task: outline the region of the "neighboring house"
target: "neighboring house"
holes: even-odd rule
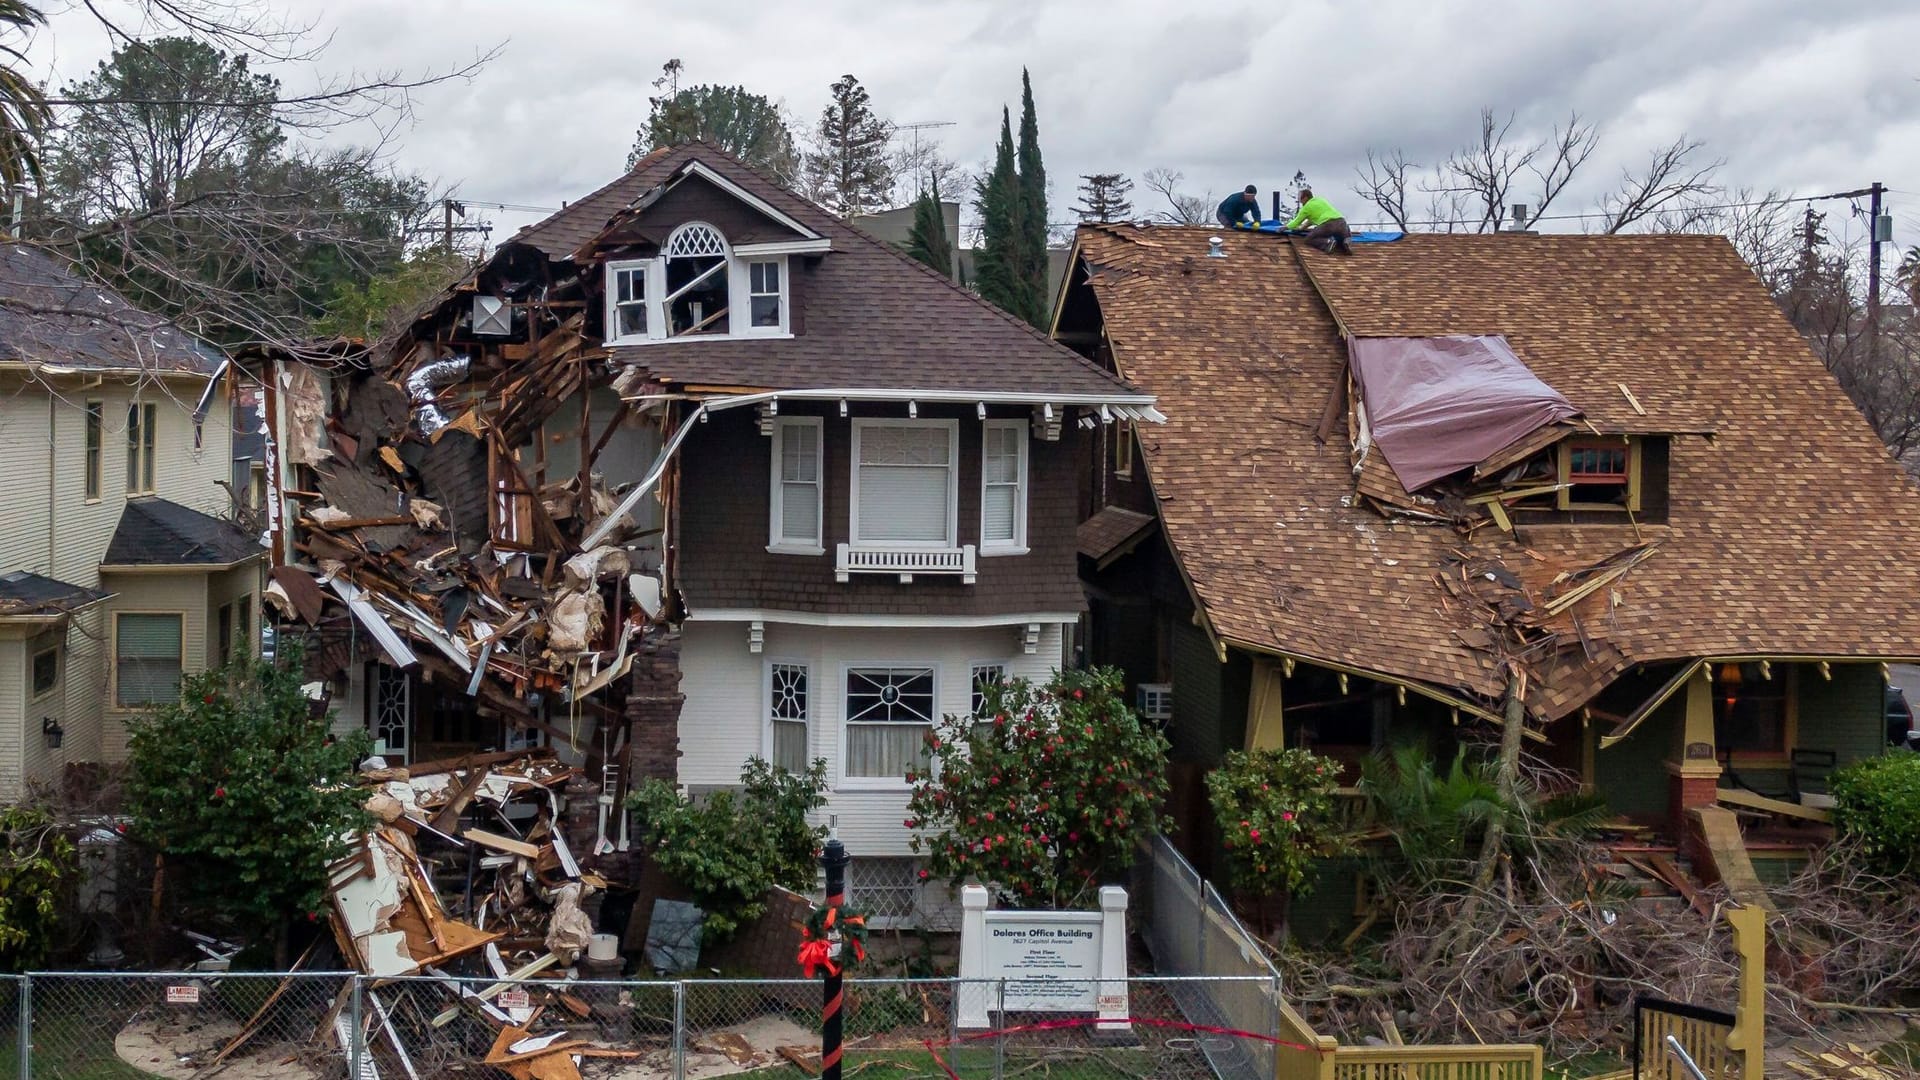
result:
[[[1069,660],[1083,600],[1075,568],[1076,491],[1086,431],[1118,418],[1157,420],[1151,399],[894,250],[707,146],[651,153],[629,173],[506,241],[492,258],[364,360],[365,372],[330,374],[334,461],[294,482],[327,504],[296,495],[298,549],[276,577],[294,601],[325,588],[359,598],[355,623],[316,610],[299,617],[329,659],[341,725],[366,724],[401,761],[491,747],[533,733],[621,793],[637,779],[663,776],[697,792],[733,784],[753,754],[793,770],[824,757],[839,831],[874,879],[912,891],[904,774],[921,760],[932,724],[944,714],[970,714],[983,680],[1045,676]],[[440,520],[412,529],[387,515],[422,514],[424,499]],[[381,643],[386,623],[406,640]]]
[[[887,243],[904,250],[910,245],[915,206],[911,204],[867,215],[857,215],[849,219],[851,224]],[[962,247],[959,202],[941,201],[942,214],[948,240],[955,250],[953,279],[960,284],[970,284],[975,278],[975,262],[979,249]],[[1069,248],[1050,246],[1047,250],[1047,297],[1056,298],[1072,253]]]
[[[230,502],[217,483],[229,475],[231,435],[219,354],[32,246],[0,246],[0,474],[6,481],[5,509],[0,514],[0,800],[19,798],[28,781],[55,779],[64,764],[118,760],[125,752],[125,720],[139,709],[171,698],[182,673],[202,670],[236,647],[252,648],[261,548],[220,519]]]
[[[1717,801],[1740,801],[1785,814],[1818,800],[1828,771],[1885,747],[1885,665],[1920,655],[1920,495],[1730,246],[1717,236],[1417,235],[1331,257],[1275,237],[1231,235],[1211,254],[1208,228],[1097,226],[1080,229],[1072,278],[1057,313],[1056,335],[1159,397],[1170,421],[1147,433],[1112,427],[1085,481],[1080,549],[1091,601],[1090,659],[1122,664],[1153,709],[1167,716],[1176,759],[1192,778],[1232,747],[1305,746],[1353,764],[1393,741],[1424,741],[1446,756],[1461,731],[1484,741],[1503,720],[1508,692],[1522,692],[1532,753],[1671,840],[1681,840]],[[1187,821],[1205,803],[1189,789]]]

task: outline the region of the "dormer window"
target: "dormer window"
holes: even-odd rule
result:
[[[789,327],[786,256],[744,256],[732,249],[724,235],[711,224],[695,221],[674,228],[655,258],[611,261],[607,265],[606,343],[624,345],[696,337],[786,336]]]

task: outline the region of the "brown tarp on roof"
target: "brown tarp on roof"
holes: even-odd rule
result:
[[[1360,387],[1373,440],[1408,491],[1412,493],[1445,476],[1478,463],[1544,425],[1576,417],[1580,412],[1560,393],[1533,374],[1500,335],[1460,336],[1352,338],[1349,344],[1351,363]]]

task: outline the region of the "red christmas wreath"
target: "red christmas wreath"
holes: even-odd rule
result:
[[[803,929],[797,960],[805,977],[814,978],[817,970],[834,975],[865,960],[866,913],[851,907],[823,906],[814,909]],[[833,947],[839,945],[837,956]]]

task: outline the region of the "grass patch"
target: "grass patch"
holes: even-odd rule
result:
[[[1119,1049],[1090,1052],[1061,1050],[1045,1056],[1008,1050],[1005,1063],[1008,1075],[1032,1066],[1043,1057],[1052,1057],[1052,1069],[1037,1069],[1032,1075],[1065,1075],[1077,1080],[1141,1080],[1146,1077],[1177,1074],[1158,1070],[1152,1056],[1139,1049]],[[926,1050],[899,1050],[847,1051],[843,1061],[843,1076],[848,1080],[925,1080],[947,1074]],[[942,1048],[940,1056],[956,1072],[963,1076],[992,1075],[995,1051],[989,1046]],[[799,1080],[810,1075],[789,1062],[737,1075],[744,1080]]]
[[[114,1039],[119,1027],[103,1030],[97,1018],[79,1015],[50,1015],[36,1010],[32,1030],[32,1075],[36,1078],[58,1077],[62,1080],[150,1080],[151,1074],[126,1064],[115,1053]],[[0,1080],[19,1080],[18,1030],[10,1026],[0,1030]]]
[[[1631,1068],[1631,1059],[1604,1051],[1576,1056],[1565,1060],[1548,1062],[1544,1068],[1546,1080],[1579,1080],[1586,1077],[1602,1076]]]
[[[1901,1068],[1910,1073],[1920,1074],[1920,1029],[1910,1024],[1901,1037],[1880,1047],[1877,1053],[1882,1062]]]

